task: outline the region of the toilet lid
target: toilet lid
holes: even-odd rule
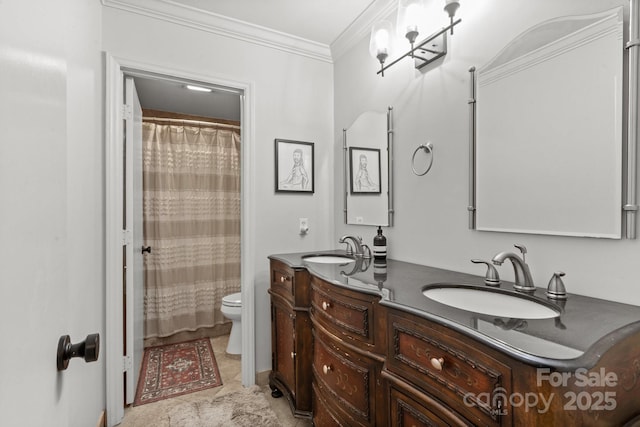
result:
[[[241,307],[241,293],[239,292],[237,293],[232,294],[225,296],[222,300],[222,304],[229,307]]]

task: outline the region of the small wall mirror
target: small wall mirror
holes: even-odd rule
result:
[[[362,113],[349,128],[343,130],[344,182],[344,203],[345,223],[357,225],[391,226],[393,209],[392,204],[392,158],[391,107],[386,113],[370,111]]]
[[[475,152],[476,229],[480,230],[591,237],[621,238],[622,219],[623,99],[623,22],[622,7],[596,14],[564,17],[544,22],[526,31],[510,43],[486,65],[478,70],[476,106],[477,128]]]

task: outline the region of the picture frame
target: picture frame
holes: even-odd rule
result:
[[[373,195],[381,193],[381,162],[380,149],[367,148],[363,147],[349,147],[350,181],[350,189],[352,195],[360,194],[364,195],[369,194]]]
[[[314,143],[282,139],[275,139],[275,191],[278,193],[308,193],[313,194],[315,181],[314,176]]]

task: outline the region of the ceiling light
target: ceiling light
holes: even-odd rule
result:
[[[191,85],[186,85],[186,88],[190,90],[204,92],[212,92],[212,89],[199,86]]]

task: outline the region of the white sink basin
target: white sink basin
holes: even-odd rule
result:
[[[312,255],[303,257],[304,261],[313,263],[334,264],[345,264],[355,262],[355,260],[349,257],[338,255],[332,255],[329,254],[325,255]]]
[[[493,316],[520,319],[542,319],[558,317],[561,312],[551,304],[546,304],[524,295],[514,295],[502,292],[496,289],[488,288],[479,288],[470,286],[444,285],[436,285],[423,290],[423,296],[446,305],[460,309]]]

